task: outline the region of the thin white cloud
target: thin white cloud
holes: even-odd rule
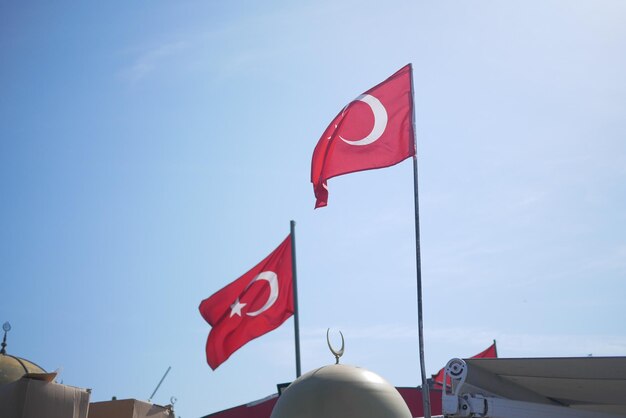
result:
[[[525,195],[521,197],[521,199],[516,202],[516,206],[520,208],[526,208],[531,207],[540,202],[548,193],[544,191],[538,191],[534,193]]]
[[[620,335],[596,334],[556,334],[503,332],[493,329],[467,326],[467,327],[430,328],[424,329],[426,343],[431,346],[463,345],[469,347],[470,352],[472,347],[486,348],[485,343],[496,339],[502,356],[513,357],[524,356],[528,357],[539,356],[583,356],[588,354],[599,355],[624,355],[626,351],[626,336]],[[358,340],[385,341],[394,340],[398,342],[417,339],[417,327],[401,324],[376,324],[368,326],[345,327],[342,331],[346,339],[351,341]],[[304,344],[325,345],[326,329],[317,328],[303,329],[301,334]],[[330,335],[334,343],[336,335]],[[457,355],[471,355],[464,352]],[[331,334],[337,332],[337,330],[331,330]]]
[[[622,245],[616,247],[610,251],[608,251],[599,256],[594,257],[583,264],[583,268],[594,271],[605,271],[609,270],[626,271],[626,245]]]
[[[621,335],[591,334],[555,334],[502,332],[485,328],[466,327],[442,328],[424,330],[429,346],[457,345],[461,342],[469,347],[479,347],[484,346],[485,342],[493,339],[497,340],[499,356],[504,357],[551,357],[584,356],[591,354],[597,356],[605,356],[624,355],[626,351],[626,336]],[[466,352],[459,355],[468,355]]]
[[[405,325],[391,324],[377,324],[379,325],[361,326],[353,326],[335,329],[331,329],[332,339],[335,340],[336,335],[340,330],[347,339],[348,332],[351,339],[367,339],[390,340],[412,338],[415,336],[415,329]],[[320,335],[325,342],[326,329],[322,328],[312,328],[303,331],[302,336],[308,339],[320,339]]]
[[[131,66],[121,71],[122,77],[132,83],[138,82],[154,71],[159,66],[189,47],[189,43],[182,41],[176,41],[163,44],[159,46],[143,52],[136,58]]]

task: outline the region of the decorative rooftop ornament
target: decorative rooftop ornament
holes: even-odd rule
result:
[[[340,330],[339,333],[341,337],[341,347],[339,350],[335,350],[332,346],[330,342],[329,334],[330,328],[328,328],[327,331],[327,343],[329,348],[331,352],[335,357],[336,363],[334,364],[339,364],[339,359],[344,353],[345,347],[345,343],[343,335]]]
[[[6,342],[7,332],[11,330],[11,326],[9,322],[7,320],[3,325],[2,327],[4,331],[4,335],[2,344],[1,345],[0,354],[6,354],[6,348],[7,344]]]

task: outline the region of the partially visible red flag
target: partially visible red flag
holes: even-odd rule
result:
[[[244,275],[201,302],[199,309],[202,316],[212,327],[206,343],[206,355],[209,366],[214,370],[227,359],[238,349],[248,342],[278,327],[294,313],[292,266],[291,235],[289,235],[273,252]]]
[[[493,344],[483,351],[471,357],[472,358],[497,358],[497,349],[495,339]],[[443,389],[444,368],[442,368],[436,375],[432,375],[433,385],[434,389]],[[447,379],[446,386],[451,386],[451,380],[449,376]]]
[[[324,132],[315,148],[312,159],[311,178],[316,198],[316,208],[326,206],[328,197],[327,180],[336,176],[359,171],[392,166],[415,154],[414,136],[412,120],[413,110],[411,75],[412,67],[408,64],[386,80],[361,95],[347,105],[333,120]]]

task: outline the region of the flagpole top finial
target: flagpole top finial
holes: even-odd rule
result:
[[[345,343],[343,334],[342,334],[340,330],[339,333],[341,337],[341,349],[337,350],[333,348],[330,342],[329,331],[330,333],[330,328],[328,328],[327,331],[327,343],[329,348],[331,352],[335,357],[336,363],[334,364],[339,364],[339,359],[344,353],[345,347]]]

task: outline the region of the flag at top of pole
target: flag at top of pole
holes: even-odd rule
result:
[[[315,208],[326,206],[328,198],[327,180],[333,177],[354,172],[391,166],[413,156],[414,197],[415,209],[416,268],[419,358],[421,371],[424,417],[431,418],[429,389],[424,356],[423,314],[420,243],[418,184],[418,176],[414,119],[412,65],[408,64],[384,81],[359,96],[342,109],[326,129],[315,148],[312,159],[311,178],[316,198]]]
[[[328,195],[327,180],[333,177],[354,172],[392,166],[415,155],[414,133],[412,120],[413,112],[413,98],[411,78],[412,66],[408,64],[383,82],[368,90],[359,96],[342,109],[325,130],[314,150],[312,160],[311,175],[316,201],[315,208],[327,206]]]

